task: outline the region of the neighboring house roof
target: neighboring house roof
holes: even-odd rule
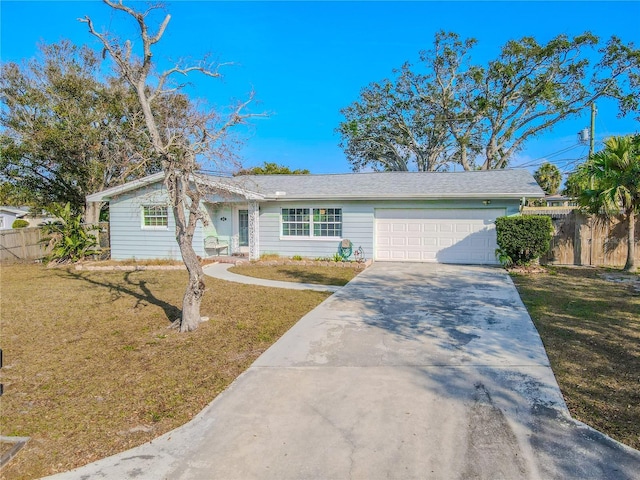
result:
[[[558,218],[565,217],[571,214],[575,211],[579,211],[579,207],[575,206],[563,206],[551,207],[547,206],[539,207],[526,206],[522,208],[521,213],[525,215],[544,215],[549,216],[553,218]]]
[[[29,208],[27,207],[20,207],[4,206],[0,206],[0,213],[2,212],[6,212],[11,214],[17,217],[21,217],[26,216],[29,212]]]
[[[246,175],[234,177],[203,177],[210,186],[242,194],[249,199],[284,199],[288,200],[339,199],[365,200],[370,199],[423,199],[543,197],[544,193],[530,173],[523,169],[506,169],[500,170],[453,172],[382,172],[334,174],[288,175]],[[87,201],[105,201],[112,197],[161,180],[163,174],[157,174],[146,178],[88,196]]]

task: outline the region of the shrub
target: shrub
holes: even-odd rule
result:
[[[24,228],[29,226],[29,222],[26,220],[20,219],[16,219],[12,224],[12,228],[15,229],[20,228]]]
[[[296,261],[300,261],[304,258],[300,255],[293,255],[292,258],[292,260]]]
[[[62,221],[43,225],[43,231],[48,237],[43,239],[42,242],[48,242],[52,249],[48,259],[59,263],[70,262],[75,262],[82,259],[86,256],[100,253],[95,248],[98,244],[95,236],[88,233],[82,224],[81,215],[74,215],[71,211],[69,202],[63,208],[56,206],[51,209],[51,213],[60,218]]]
[[[496,255],[503,265],[507,266],[511,263],[518,265],[526,265],[536,260],[549,250],[551,238],[552,224],[550,217],[546,216],[524,215],[512,217],[500,217],[496,219],[497,242],[499,247],[496,251]]]

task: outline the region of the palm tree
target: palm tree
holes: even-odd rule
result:
[[[557,193],[559,187],[562,179],[562,175],[558,167],[548,162],[544,162],[533,175],[538,184],[546,194],[551,195]]]
[[[593,213],[604,212],[608,214],[618,214],[622,211],[628,228],[628,245],[627,258],[624,271],[633,271],[635,267],[635,222],[636,214],[640,212],[640,134],[625,136],[615,136],[605,140],[605,149],[594,154],[583,167],[590,184],[589,188],[584,189],[579,198],[579,202]]]

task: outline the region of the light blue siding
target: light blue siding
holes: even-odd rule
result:
[[[357,247],[362,246],[365,251],[371,251],[373,244],[373,211],[370,206],[362,203],[354,202],[346,204],[342,202],[315,202],[311,203],[299,202],[270,202],[260,204],[260,230],[259,243],[260,253],[275,253],[284,257],[290,257],[297,255],[308,258],[330,257],[337,253],[340,239],[328,239],[303,237],[297,238],[282,238],[281,233],[281,208],[342,208],[342,238],[348,239]]]
[[[131,259],[181,259],[180,251],[175,237],[175,224],[171,207],[168,210],[168,226],[164,228],[143,228],[142,221],[142,209],[144,205],[169,205],[166,191],[161,183],[157,183],[110,200],[110,217],[111,257],[116,260]],[[202,224],[199,222],[194,235],[193,244],[196,255],[205,256]]]
[[[517,214],[519,210],[519,200],[503,200],[487,198],[492,201],[487,206],[480,200],[398,201],[270,201],[260,203],[259,254],[274,253],[286,258],[296,255],[308,258],[331,257],[336,253],[341,239],[349,239],[355,248],[362,247],[367,258],[373,258],[375,245],[374,233],[376,209],[408,208],[459,209],[504,209],[507,215]],[[142,227],[142,209],[143,205],[168,204],[167,197],[163,186],[160,182],[110,200],[111,252],[113,259],[151,259],[156,258],[181,259],[175,236],[175,222],[170,208],[167,228],[149,229]],[[281,208],[342,208],[342,237],[329,239],[315,238],[286,238],[281,235]],[[199,223],[194,236],[193,244],[196,254],[205,257],[211,254],[204,251],[204,236],[216,235],[224,242],[232,243],[232,237],[238,233],[234,230],[237,211],[228,204],[206,204],[202,208],[208,221],[206,227]],[[220,198],[211,198],[207,200],[223,200]],[[235,205],[246,205],[246,201]]]
[[[340,241],[336,239],[326,240],[315,238],[282,238],[280,218],[282,208],[342,208],[343,221],[342,230],[342,238],[349,239],[355,248],[362,247],[367,258],[373,258],[375,242],[374,234],[375,210],[381,208],[388,209],[393,208],[404,209],[408,208],[457,209],[475,208],[480,209],[499,209],[504,208],[507,215],[517,214],[519,210],[519,200],[492,200],[486,207],[481,200],[441,200],[439,201],[362,201],[324,202],[320,201],[306,202],[263,202],[260,207],[260,241],[259,245],[261,254],[270,253],[286,257],[297,255],[307,258],[329,257],[338,251]]]

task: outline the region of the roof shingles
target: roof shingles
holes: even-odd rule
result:
[[[540,197],[545,195],[527,170],[510,169],[502,170],[459,172],[386,172],[318,175],[253,175],[223,179],[221,183],[239,184],[248,190],[261,193],[268,198],[431,198],[463,198],[488,196],[518,198],[523,196],[532,197]],[[276,195],[276,192],[285,192],[285,195]]]

